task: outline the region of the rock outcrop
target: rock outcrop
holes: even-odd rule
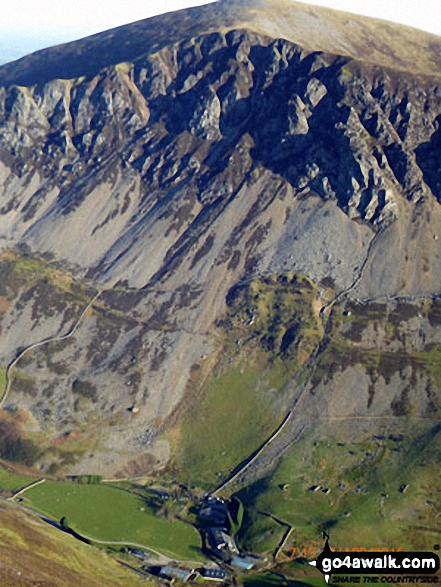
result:
[[[11,410],[22,404],[35,416],[35,428],[53,427],[51,434],[66,433],[74,427],[91,429],[96,406],[102,416],[102,437],[97,444],[107,450],[105,458],[99,449],[79,463],[79,470],[94,466],[110,472],[135,455],[152,452],[162,465],[170,456],[165,442],[154,440],[182,401],[194,368],[212,354],[217,345],[212,326],[225,314],[227,293],[236,284],[270,274],[305,273],[314,283],[331,284],[335,291],[349,291],[361,301],[384,297],[437,296],[441,271],[439,148],[441,106],[438,38],[416,31],[290,3],[277,10],[265,3],[224,2],[144,21],[68,45],[49,49],[0,68],[0,241],[3,251],[13,248],[47,259],[90,287],[90,294],[104,290],[67,347],[48,347],[29,354],[24,370],[35,379],[33,395],[12,390],[5,406]],[[26,281],[5,300],[0,355],[4,365],[29,343],[59,334],[78,317],[84,297],[75,299],[76,316],[33,311],[45,288]],[[82,399],[75,395],[75,381],[90,382],[84,387]],[[128,407],[138,406],[135,427]]]

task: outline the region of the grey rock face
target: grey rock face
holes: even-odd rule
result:
[[[22,239],[36,251],[52,253],[74,265],[89,269],[95,279],[115,282],[122,279],[137,287],[145,285],[159,271],[167,271],[167,265],[190,248],[233,203],[240,188],[253,189],[265,174],[274,178],[294,200],[307,195],[334,202],[351,220],[361,220],[375,228],[401,221],[399,210],[409,202],[422,203],[437,197],[436,130],[440,107],[436,78],[417,80],[405,74],[394,77],[327,54],[307,54],[292,43],[238,31],[226,35],[212,34],[162,49],[156,54],[105,70],[92,79],[55,80],[42,86],[3,88],[0,105],[0,128],[3,138],[4,186],[1,211],[5,237],[16,242]],[[160,227],[166,238],[150,251],[143,235]],[[128,271],[126,266],[136,267],[137,260],[149,269]],[[79,243],[95,243],[88,255]],[[33,186],[23,194],[22,183]],[[146,254],[152,264],[141,261]]]
[[[316,282],[331,279],[337,290],[352,290],[361,300],[379,296],[438,294],[441,256],[438,234],[441,195],[439,179],[439,122],[441,114],[440,76],[414,76],[327,53],[306,50],[290,41],[241,30],[205,34],[159,46],[124,62],[69,79],[53,79],[21,85],[11,85],[11,68],[2,71],[8,81],[0,91],[0,236],[3,249],[26,245],[32,253],[49,256],[96,288],[108,290],[117,285],[125,301],[135,289],[143,293],[131,308],[131,317],[115,335],[106,334],[104,347],[96,333],[106,330],[98,314],[88,318],[72,344],[77,374],[60,374],[55,395],[59,419],[72,426],[73,397],[66,392],[83,373],[99,387],[100,412],[108,415],[121,412],[134,402],[142,406],[138,429],[124,433],[131,451],[145,451],[156,419],[166,420],[183,398],[192,366],[214,346],[209,330],[225,310],[225,295],[234,284],[268,273],[303,272]],[[61,327],[57,320],[37,321],[14,306],[4,316],[8,334],[2,338],[0,352],[5,363],[30,339],[42,338]],[[38,400],[20,398],[43,424],[43,409]],[[43,371],[37,375],[38,387],[51,387],[54,376]],[[108,439],[108,448],[119,444]]]

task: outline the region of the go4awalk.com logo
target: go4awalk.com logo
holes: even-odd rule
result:
[[[355,552],[348,553],[332,551],[329,544],[329,536],[325,535],[326,540],[324,549],[314,562],[309,563],[317,568],[325,577],[327,584],[332,575],[334,583],[406,583],[423,584],[438,583],[438,578],[436,574],[440,568],[439,556],[435,553],[421,552],[395,552],[391,553]]]

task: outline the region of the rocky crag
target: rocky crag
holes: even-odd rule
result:
[[[11,383],[3,403],[6,432],[13,426],[47,447],[35,460],[43,468],[111,474],[145,473],[180,458],[180,421],[190,416],[216,369],[222,368],[225,343],[241,346],[243,325],[260,316],[260,328],[246,342],[242,355],[292,365],[279,388],[291,390],[275,400],[273,383],[267,385],[263,402],[275,408],[267,433],[296,402],[302,365],[310,378],[303,384],[302,417],[323,409],[332,415],[368,414],[402,416],[435,410],[440,389],[427,355],[395,377],[378,362],[380,355],[437,352],[439,337],[433,307],[440,292],[441,259],[439,154],[441,103],[440,39],[415,30],[289,2],[222,2],[151,19],[38,53],[0,68],[0,232],[2,280],[0,357]],[[311,328],[300,337],[295,317],[266,315],[267,300],[237,321],[230,316],[228,302],[237,286],[306,275],[316,293],[308,314]],[[389,333],[385,324],[325,322],[336,307],[344,313],[347,298],[353,303],[381,303],[384,321],[406,303],[416,309]],[[332,352],[331,337],[346,337],[353,352],[346,370]],[[26,352],[9,373],[5,367],[24,349],[45,338],[48,342]],[[375,362],[367,364],[360,349],[377,352]],[[364,390],[347,402],[357,381]],[[254,438],[245,443],[245,453],[256,449]],[[83,310],[95,295],[94,305],[83,315]]]

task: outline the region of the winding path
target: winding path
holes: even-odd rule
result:
[[[34,482],[33,482],[20,490],[11,497],[7,499],[9,500],[7,501],[12,501],[17,497],[23,494],[30,489],[43,483],[47,480],[43,478]]]
[[[82,533],[78,533],[79,536],[96,544],[107,546],[124,546],[131,547],[152,553],[154,554],[160,564],[168,564],[174,562],[184,563],[196,565],[202,565],[201,561],[195,561],[184,559],[180,559],[176,557],[172,558],[148,546],[140,544],[128,542],[129,541],[103,541],[86,535]]]
[[[284,431],[297,415],[295,408],[299,402],[303,397],[313,373],[313,369],[316,363],[318,358],[326,346],[328,336],[327,325],[327,311],[344,296],[348,294],[355,289],[362,279],[365,269],[370,259],[372,252],[377,241],[387,228],[387,227],[380,229],[372,238],[368,246],[365,258],[357,273],[356,277],[348,287],[339,292],[326,304],[321,308],[319,316],[323,326],[323,334],[322,338],[308,359],[298,372],[294,376],[290,383],[291,388],[302,377],[305,372],[311,369],[311,373],[301,385],[299,391],[293,401],[282,422],[260,448],[255,455],[245,460],[238,470],[224,481],[213,493],[215,495],[220,493],[237,480],[252,467],[259,469],[266,468],[268,460],[272,460],[278,456],[303,435],[306,425],[301,418],[299,427],[294,433],[293,438],[288,438],[286,442],[276,451],[277,455],[269,455],[269,459],[265,458],[268,448],[274,445],[274,441],[280,437]],[[261,467],[258,461],[262,461]]]
[[[77,533],[82,538],[91,542],[95,544],[106,546],[119,546],[130,547],[153,553],[158,560],[162,564],[167,564],[173,561],[175,561],[178,559],[173,559],[155,550],[148,546],[140,544],[123,541],[102,541],[82,533]]]
[[[93,297],[85,307],[76,321],[70,329],[66,333],[46,338],[30,344],[17,354],[14,358],[7,366],[5,376],[6,380],[3,394],[0,400],[0,408],[1,410],[10,392],[12,381],[11,372],[16,365],[23,356],[38,347],[55,342],[63,341],[72,337],[76,332],[88,311],[93,305],[97,299],[102,293],[103,290],[99,290]]]

